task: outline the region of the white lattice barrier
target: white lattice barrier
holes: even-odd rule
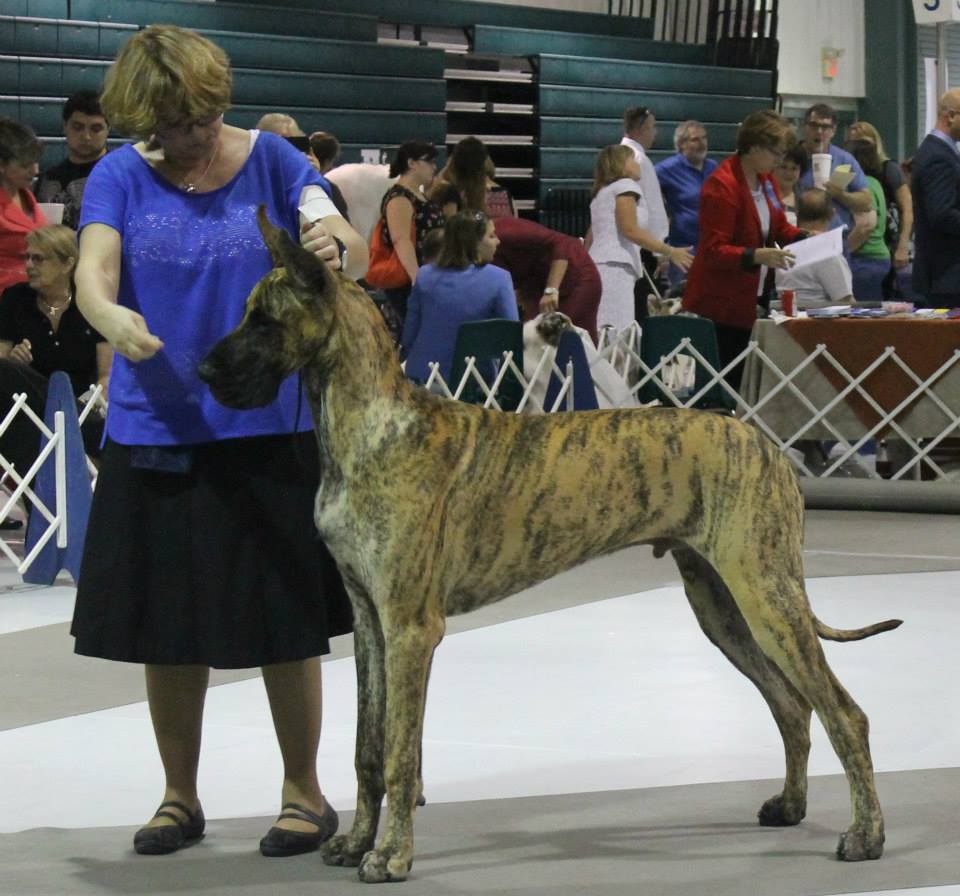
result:
[[[32,514],[38,514],[46,522],[46,526],[29,553],[21,558],[8,539],[0,536],[0,549],[14,565],[21,575],[26,572],[47,543],[55,536],[59,548],[67,547],[67,516],[69,512],[66,483],[65,416],[62,411],[55,412],[53,430],[28,406],[26,393],[16,393],[11,408],[0,423],[0,439],[19,414],[25,416],[38,430],[39,452],[31,467],[23,473],[17,471],[6,457],[0,452],[0,463],[6,499],[0,507],[0,521],[7,520],[20,500],[32,506]],[[55,477],[56,511],[49,508],[29,485],[52,453],[54,457]],[[89,397],[79,415],[80,426],[93,413],[104,413],[106,406],[102,386],[91,387]],[[97,468],[86,458],[88,471],[95,482]],[[25,528],[17,531],[25,535]]]
[[[953,471],[936,458],[948,438],[960,436],[960,350],[931,375],[921,378],[890,346],[856,375],[846,370],[824,345],[785,370],[754,341],[735,359],[718,371],[686,337],[652,367],[644,362],[639,352],[641,329],[636,323],[620,332],[602,329],[598,347],[599,357],[608,361],[623,382],[625,392],[635,403],[645,386],[652,385],[662,406],[695,407],[713,390],[720,389],[737,417],[758,427],[792,460],[802,476],[825,478],[832,476],[880,478],[871,455],[865,459],[862,453],[884,440],[896,456],[888,476],[894,480],[919,478],[922,464],[926,475],[940,479],[951,478]],[[447,397],[459,398],[467,384],[475,381],[486,397],[484,407],[500,409],[496,393],[508,371],[525,386],[517,413],[541,413],[572,408],[572,368],[562,371],[551,364],[546,350],[538,361],[535,375],[527,379],[510,352],[506,354],[494,383],[487,384],[471,358],[459,383],[446,384],[434,363],[427,387]],[[863,384],[885,364],[894,365],[913,384],[909,393],[891,409],[884,409]],[[752,402],[723,379],[740,361],[763,371],[775,382]],[[844,383],[815,401],[802,387],[818,363],[827,364]],[[708,375],[697,389],[674,390],[677,359],[681,354],[693,357]],[[549,369],[561,378],[562,386],[557,400],[546,409],[536,396],[536,382]],[[869,426],[853,419],[847,404],[852,395],[861,398],[877,417]],[[806,456],[812,445],[821,453],[815,466]],[[615,405],[616,399],[595,382],[598,392]],[[923,403],[923,422],[915,420],[918,401]],[[788,409],[785,432],[785,404]]]

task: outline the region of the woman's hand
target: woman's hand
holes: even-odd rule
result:
[[[134,363],[151,358],[163,348],[163,342],[150,332],[142,315],[123,306],[108,303],[104,303],[101,307],[94,326],[118,353]]]
[[[909,263],[909,245],[898,245],[895,250],[893,257],[893,267],[898,270],[906,267]]]
[[[550,313],[558,310],[559,306],[558,293],[553,293],[549,294],[545,292],[541,297],[539,303],[539,309],[540,313]]]
[[[321,221],[317,221],[304,223],[301,227],[300,241],[303,248],[314,254],[321,260],[325,262],[331,270],[341,270],[340,250],[336,241]]]
[[[764,247],[754,250],[754,260],[756,264],[765,266],[771,268],[787,270],[791,268],[795,262],[795,257],[789,250],[770,247]]]
[[[682,271],[687,272],[692,265],[694,256],[691,253],[692,246],[688,247],[670,247],[667,256],[670,262]]]
[[[33,358],[31,350],[32,346],[28,339],[24,339],[10,350],[9,357],[13,360],[29,366],[32,362]]]

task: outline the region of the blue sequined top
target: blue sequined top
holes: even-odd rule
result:
[[[299,231],[298,204],[303,187],[314,182],[330,192],[326,181],[310,167],[303,155],[276,134],[260,133],[244,166],[225,186],[211,192],[187,194],[156,173],[131,145],[107,154],[93,170],[85,189],[80,226],[100,222],[119,232],[122,242],[122,263],[118,302],[142,314],[151,332],[164,341],[164,348],[152,359],[134,364],[116,353],[110,381],[107,435],[117,443],[129,445],[187,445],[237,437],[292,432],[297,418],[297,390],[295,376],[285,381],[275,402],[264,408],[238,412],[218,404],[197,374],[197,366],[211,346],[239,323],[249,291],[273,266],[255,220],[258,205],[265,202],[269,218],[296,238]],[[305,404],[300,408],[298,430],[310,429],[313,421]]]

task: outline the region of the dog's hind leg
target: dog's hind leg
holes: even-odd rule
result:
[[[712,566],[693,549],[683,547],[672,552],[684,582],[687,597],[702,629],[710,641],[716,645],[739,671],[754,683],[768,704],[781,734],[785,748],[786,774],[783,791],[765,802],[757,814],[761,825],[797,825],[805,816],[807,791],[807,764],[810,747],[810,706],[759,647],[729,591]]]
[[[823,653],[804,588],[802,574],[788,574],[787,570],[801,565],[787,561],[765,564],[757,560],[755,547],[748,554],[729,558],[717,565],[717,570],[727,585],[760,647],[816,712],[846,773],[852,797],[852,824],[839,840],[837,854],[842,860],[855,861],[879,858],[883,853],[884,827],[869,750],[867,717],[834,676]]]
[[[359,866],[364,855],[374,846],[384,792],[383,745],[385,705],[384,646],[380,620],[376,610],[368,596],[359,589],[348,585],[354,614],[354,636],[357,677],[358,711],[355,762],[358,784],[357,807],[352,828],[349,833],[332,837],[322,848],[323,861],[329,865]]]
[[[405,880],[413,862],[413,815],[421,787],[420,776],[423,726],[428,679],[433,653],[443,636],[444,622],[442,615],[426,614],[407,621],[402,627],[392,628],[385,626],[385,668],[386,698],[384,765],[388,812],[385,831],[378,845],[363,857],[358,871],[362,880],[369,883]]]

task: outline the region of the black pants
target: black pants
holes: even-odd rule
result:
[[[722,369],[742,352],[749,345],[751,330],[738,328],[720,324],[715,324],[720,364]],[[739,391],[743,373],[745,362],[741,361],[724,376],[725,381],[733,388]]]

